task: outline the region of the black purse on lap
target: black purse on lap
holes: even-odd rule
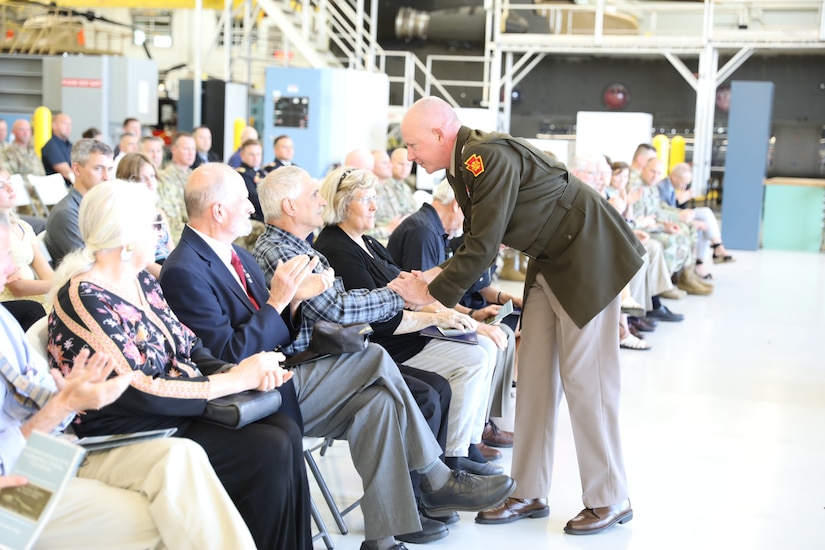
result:
[[[201,418],[206,421],[233,429],[238,429],[248,424],[275,413],[279,410],[282,400],[280,392],[276,390],[266,391],[249,390],[243,392],[214,399],[207,402],[206,408]]]

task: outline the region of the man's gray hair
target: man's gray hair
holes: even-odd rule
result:
[[[294,199],[298,197],[301,191],[302,180],[310,175],[305,170],[295,166],[285,166],[272,171],[266,177],[258,186],[257,190],[261,207],[265,221],[276,220],[280,219],[283,214],[282,204],[285,199]]]
[[[453,189],[447,179],[443,179],[433,192],[432,199],[444,205],[450,205],[455,199],[455,194]]]
[[[113,157],[113,150],[107,143],[98,140],[85,138],[79,140],[72,146],[71,155],[71,162],[76,163],[81,166],[85,166],[91,154],[97,153]]]

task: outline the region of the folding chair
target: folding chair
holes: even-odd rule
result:
[[[19,174],[13,174],[9,177],[16,196],[16,207],[29,207],[35,215],[37,214],[32,199],[25,182],[24,178]]]
[[[314,458],[313,452],[320,449],[321,457],[325,454],[328,447],[332,445],[333,438],[315,438],[306,436],[303,440],[304,444],[304,456],[308,466],[316,481],[327,505],[335,521],[340,533],[345,536],[348,532],[348,528],[343,517],[358,507],[361,502],[360,498],[346,508],[342,511],[338,508]]]
[[[29,175],[28,179],[41,203],[46,215],[49,213],[49,206],[53,206],[62,200],[68,193],[68,189],[61,174],[54,174],[46,176]]]

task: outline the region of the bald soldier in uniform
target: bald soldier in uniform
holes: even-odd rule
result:
[[[512,473],[518,488],[500,507],[478,513],[478,523],[506,523],[527,517],[547,517],[556,428],[562,391],[566,394],[576,446],[585,509],[565,525],[565,532],[578,535],[596,533],[632,519],[618,425],[619,398],[621,377],[618,345],[619,293],[641,266],[644,248],[615,209],[559,164],[521,139],[498,133],[486,133],[462,126],[452,108],[444,101],[430,96],[417,101],[406,114],[400,128],[410,159],[429,172],[447,168],[447,177],[465,214],[464,243],[449,261],[422,274],[415,294],[402,294],[408,302],[422,305],[436,300],[451,308],[494,260],[501,242],[532,257],[526,274]]]

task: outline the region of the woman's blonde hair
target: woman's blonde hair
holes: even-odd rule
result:
[[[326,225],[334,225],[343,222],[347,217],[349,208],[355,193],[362,189],[374,189],[377,179],[373,173],[367,170],[343,167],[335,170],[328,174],[320,186],[320,192],[327,203],[323,213],[323,220]]]
[[[64,284],[76,275],[89,271],[95,262],[95,252],[127,246],[135,241],[147,230],[147,224],[156,213],[155,197],[146,187],[121,180],[113,180],[99,183],[84,195],[80,204],[78,228],[84,243],[84,247],[65,256],[56,272],[52,293],[56,293]]]

